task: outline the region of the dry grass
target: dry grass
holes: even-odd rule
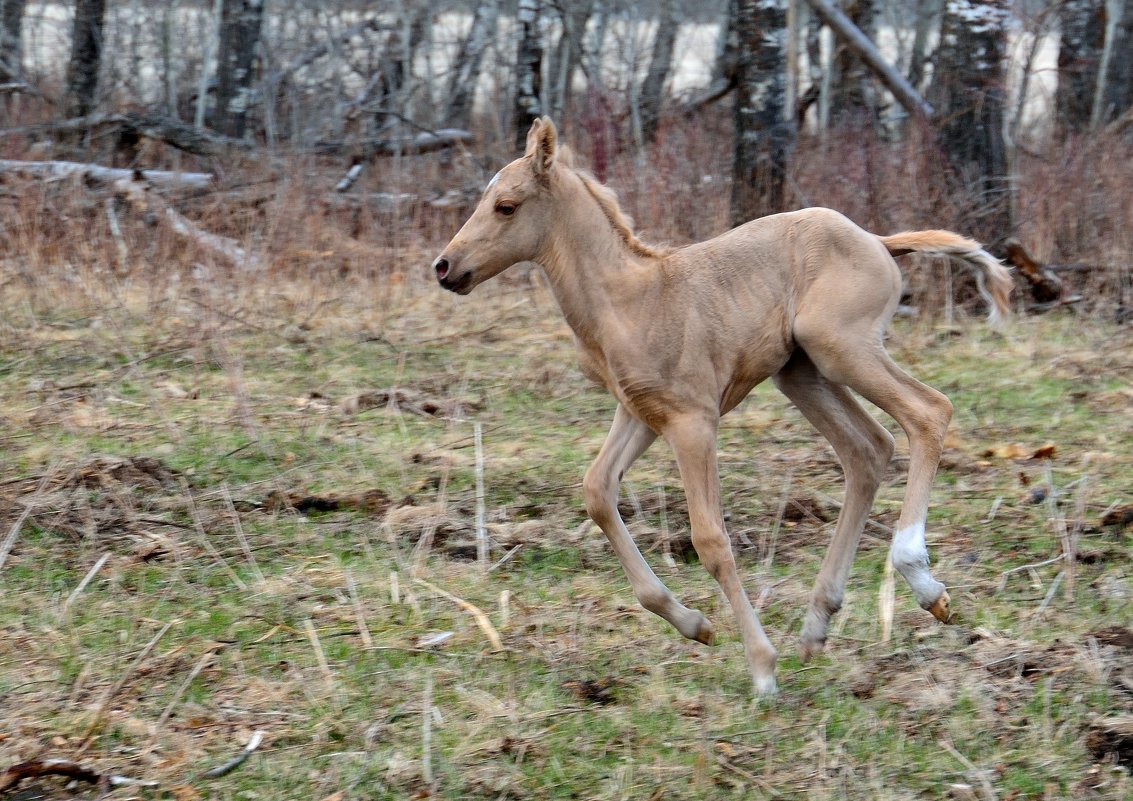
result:
[[[711,615],[722,637],[715,650],[684,641],[636,604],[615,559],[583,515],[578,482],[606,429],[613,403],[578,377],[565,328],[538,275],[517,270],[464,300],[436,292],[424,267],[464,213],[413,206],[395,214],[324,209],[319,202],[336,175],[324,165],[294,162],[287,181],[257,200],[175,201],[202,226],[263,250],[272,265],[262,275],[228,265],[123,212],[122,263],[100,197],[68,186],[24,186],[6,197],[0,344],[0,768],[41,755],[73,758],[105,771],[160,781],[161,789],[118,788],[102,797],[445,798],[1129,798],[1130,751],[1120,725],[1133,711],[1129,621],[1133,618],[1128,528],[1101,526],[1104,514],[1130,502],[1131,332],[1083,309],[1019,322],[999,336],[962,316],[948,329],[926,317],[897,324],[889,342],[899,362],[952,397],[958,409],[930,512],[930,548],[963,620],[945,629],[918,610],[900,584],[893,640],[882,643],[877,604],[887,538],[903,489],[900,452],[875,510],[827,656],[803,668],[790,650],[840,497],[840,471],[831,451],[771,387],[762,387],[726,421],[719,449],[730,527],[746,582],[782,655],[780,700],[752,706],[735,627],[717,590],[690,552],[683,499],[671,454],[657,446],[630,473],[622,508],[647,556],[681,597]],[[689,129],[672,130],[647,176],[615,162],[611,175],[648,238],[685,241],[716,231],[725,211],[714,181],[725,172],[727,149]],[[900,215],[899,157],[869,161],[883,193],[855,201],[850,182],[829,184],[819,149],[799,168],[798,185],[846,188],[807,199],[877,216],[880,229],[944,222]],[[396,179],[423,195],[484,180],[472,158],[431,158]],[[482,426],[491,571],[477,565],[474,421]],[[28,783],[50,797],[97,797],[102,790],[42,778]],[[244,765],[222,778],[202,775],[238,754],[256,730],[266,739]],[[1076,260],[1115,255],[1122,240],[1101,238]],[[1126,210],[1099,206],[1115,227]],[[390,190],[383,173],[368,188]]]

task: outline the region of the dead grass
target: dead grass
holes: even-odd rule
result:
[[[297,161],[277,191],[173,202],[199,224],[267,254],[269,268],[253,275],[123,213],[124,261],[109,231],[103,202],[69,185],[25,186],[8,195],[0,284],[0,547],[0,769],[37,756],[70,757],[103,771],[160,781],[161,789],[118,788],[101,797],[444,798],[1129,798],[1129,753],[1124,723],[1133,711],[1128,518],[1133,407],[1131,331],[1111,322],[1127,273],[1115,268],[1087,304],[993,334],[958,310],[953,326],[937,324],[930,282],[918,289],[925,315],[896,325],[889,344],[901,364],[951,396],[957,409],[930,512],[930,549],[963,618],[946,629],[918,610],[900,585],[893,640],[881,643],[877,596],[903,485],[902,444],[875,508],[827,656],[803,668],[790,648],[840,502],[840,469],[831,450],[769,385],[725,419],[719,450],[730,530],[749,590],[782,654],[780,699],[752,706],[737,633],[717,589],[690,552],[683,496],[671,455],[659,446],[633,467],[622,509],[646,555],[683,599],[713,617],[722,643],[712,650],[685,641],[637,605],[615,560],[582,511],[579,479],[605,433],[613,402],[579,379],[567,331],[538,274],[519,269],[465,300],[436,292],[425,267],[465,213],[412,206],[391,212],[322,206],[336,173],[329,165]],[[712,234],[725,218],[727,148],[691,126],[668,131],[649,173],[617,160],[610,175],[648,239],[682,242]],[[951,223],[943,197],[908,197],[910,159],[872,144],[854,162],[829,144],[803,152],[796,183],[808,202],[831,204],[882,230]],[[1075,190],[1094,216],[1074,260],[1110,263],[1122,253],[1126,210],[1082,184]],[[424,195],[483,184],[490,167],[459,155],[453,164],[432,157],[394,181]],[[482,424],[492,571],[476,566],[473,420]],[[1065,208],[1038,199],[1039,168],[1024,183],[1034,225],[1068,225]],[[50,797],[98,797],[103,790],[46,778],[23,784]],[[257,730],[267,739],[242,767],[218,779],[202,775],[237,754]],[[1077,173],[1121,173],[1118,145]],[[450,596],[483,611],[504,646],[499,652],[476,616]],[[826,180],[841,158],[851,180]],[[363,188],[392,192],[386,174]]]
[[[903,465],[899,455],[878,502],[827,657],[803,669],[790,650],[841,492],[833,453],[770,388],[762,387],[726,423],[720,447],[730,526],[748,585],[782,651],[782,697],[772,705],[751,706],[736,632],[718,592],[687,549],[687,521],[671,455],[660,447],[631,472],[623,506],[641,545],[679,593],[718,622],[722,644],[713,650],[684,641],[637,606],[612,555],[582,514],[578,479],[602,438],[612,403],[577,379],[566,330],[541,286],[513,278],[460,302],[409,276],[397,288],[396,314],[336,286],[289,283],[237,293],[167,295],[156,315],[144,288],[115,289],[119,303],[101,309],[26,298],[8,307],[0,408],[5,424],[0,535],[28,509],[3,570],[0,767],[42,754],[77,758],[102,770],[159,781],[175,797],[241,796],[450,797],[801,797],[907,798],[992,790],[996,798],[1125,798],[1130,791],[1127,748],[1107,723],[1133,711],[1127,625],[1133,605],[1126,530],[1099,525],[1109,506],[1129,502],[1129,332],[1073,315],[1021,321],[1002,338],[974,324],[943,332],[928,323],[898,325],[890,344],[900,360],[956,400],[956,421],[930,515],[933,555],[964,617],[957,627],[939,627],[899,588],[894,641],[880,643],[876,601],[887,534],[899,505]],[[510,558],[487,574],[475,566],[472,418],[483,425],[492,561]],[[257,729],[267,738],[247,764],[222,779],[200,775],[235,755]],[[497,653],[469,611],[412,579],[414,574],[485,612],[505,647]],[[1077,534],[1074,586],[1069,594],[1061,544],[1052,515]],[[434,399],[441,415],[417,414],[401,397]],[[1055,444],[1048,488],[1044,461],[1025,458],[1047,442]],[[166,624],[171,627],[140,663],[140,652]],[[40,778],[34,785],[57,795],[62,782]],[[382,404],[350,403],[381,389]],[[1037,487],[1057,501],[1033,503]]]

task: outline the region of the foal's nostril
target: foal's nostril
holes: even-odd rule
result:
[[[450,267],[448,260],[442,257],[437,259],[434,264],[434,268],[438,279],[443,279],[449,271]]]

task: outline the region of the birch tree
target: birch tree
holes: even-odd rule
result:
[[[543,44],[539,29],[539,0],[519,0],[516,16],[518,31],[518,44],[515,75],[515,96],[513,120],[516,138],[516,148],[523,149],[529,127],[542,113],[541,101]]]
[[[221,18],[220,39],[217,68],[216,116],[214,127],[226,135],[241,139],[245,133],[248,109],[252,95],[251,89],[256,78],[256,57],[261,34],[264,11],[264,0],[224,0]]]
[[[23,73],[22,64],[22,40],[21,29],[26,0],[0,0],[0,81],[18,80]]]
[[[593,5],[592,0],[573,0],[573,2],[557,3],[557,8],[562,31],[548,63],[548,71],[551,86],[548,95],[549,114],[557,120],[564,115],[571,92],[572,81],[579,64],[579,58],[583,49],[582,40],[587,28]]]
[[[476,6],[470,32],[462,42],[454,64],[448,94],[449,103],[446,119],[447,126],[465,129],[469,127],[484,54],[496,37],[499,12],[499,0],[482,0]]]
[[[1108,28],[1099,79],[1092,110],[1091,120],[1093,127],[1100,127],[1121,116],[1133,106],[1133,0],[1110,0],[1110,13],[1114,16]]]
[[[786,5],[785,0],[729,0],[729,47],[734,54],[731,60],[735,86],[734,119],[735,135],[730,216],[732,226],[784,209],[787,160],[794,136],[794,128],[785,115]]]
[[[416,3],[387,40],[380,63],[377,84],[378,92],[376,102],[372,104],[378,129],[382,130],[389,124],[397,122],[406,113],[411,85],[413,56],[427,36],[429,13],[426,3]]]
[[[72,117],[80,117],[89,115],[96,107],[99,74],[102,60],[103,36],[106,8],[106,0],[78,0],[76,4],[70,57],[66,73],[66,93],[65,106],[67,114]]]
[[[653,43],[649,67],[640,91],[641,125],[642,136],[645,141],[652,142],[656,137],[663,99],[664,86],[671,70],[678,29],[676,14],[676,0],[662,0],[658,15],[657,28]]]

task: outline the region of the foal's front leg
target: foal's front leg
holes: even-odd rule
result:
[[[635,544],[617,509],[618,487],[624,473],[657,437],[650,429],[619,406],[608,436],[595,461],[586,473],[583,484],[588,514],[602,529],[619,559],[642,606],[671,623],[685,637],[710,645],[714,638],[713,628],[701,612],[683,606],[653,572]]]
[[[717,419],[713,417],[689,417],[673,422],[663,432],[675,452],[686,494],[692,531],[692,543],[702,563],[719,583],[739,624],[746,659],[756,695],[770,695],[776,692],[774,673],[777,654],[765,633],[740,580],[730,542],[725,530],[722,513],[716,454]]]

